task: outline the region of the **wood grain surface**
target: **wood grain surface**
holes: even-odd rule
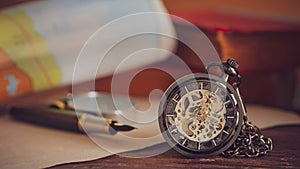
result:
[[[178,168],[300,168],[300,144],[299,146],[300,139],[299,133],[300,126],[281,126],[263,130],[263,134],[269,136],[273,139],[274,145],[273,151],[266,155],[255,158],[226,158],[219,156],[212,158],[191,159],[184,157],[172,149],[162,154],[156,156],[145,158],[128,158],[116,155],[114,155],[101,159],[86,162],[76,163],[72,163],[54,166],[49,168],[55,169],[74,168],[84,168],[88,169],[93,168],[103,168],[107,169],[112,168],[120,168],[125,169],[138,168],[142,169],[147,168],[173,168],[171,169]],[[160,151],[160,148],[165,145],[156,145],[142,150],[130,152],[132,155],[137,156],[143,153],[153,151]]]

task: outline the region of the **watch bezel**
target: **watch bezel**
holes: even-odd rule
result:
[[[234,142],[240,133],[243,121],[244,114],[243,110],[241,106],[242,104],[238,98],[238,95],[234,88],[228,83],[222,79],[216,76],[199,73],[187,75],[177,80],[171,84],[164,94],[161,100],[159,108],[159,116],[158,120],[159,122],[159,126],[164,138],[171,147],[183,155],[193,158],[206,157],[214,156],[219,154],[228,149]],[[234,127],[234,133],[230,133],[230,135],[220,144],[216,146],[212,149],[208,151],[202,152],[197,151],[193,151],[184,147],[175,140],[174,139],[171,134],[168,130],[168,126],[166,126],[166,107],[168,103],[168,100],[170,100],[174,93],[178,91],[179,88],[186,85],[183,85],[190,81],[194,81],[198,83],[200,81],[209,81],[209,83],[215,83],[221,85],[233,95],[236,102],[237,102],[236,107],[238,115],[236,123]]]

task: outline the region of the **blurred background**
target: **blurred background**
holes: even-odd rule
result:
[[[241,71],[243,78],[242,92],[247,103],[256,103],[300,111],[300,56],[300,50],[298,46],[300,43],[300,2],[296,0],[262,0],[246,1],[230,0],[225,2],[216,0],[208,1],[200,1],[194,0],[187,2],[179,0],[164,0],[166,7],[170,13],[184,18],[195,24],[203,30],[205,30],[207,35],[217,49],[220,55],[224,60],[228,58],[234,58],[239,62]],[[193,68],[197,69],[198,62],[194,58],[192,53],[187,52],[187,49],[179,44],[178,52],[190,65],[194,65]],[[183,25],[178,24],[179,27]]]
[[[243,82],[241,88],[246,103],[252,103],[259,104],[291,110],[300,112],[300,50],[299,46],[300,42],[300,1],[294,0],[264,0],[242,1],[236,0],[220,1],[216,0],[206,1],[202,1],[192,0],[188,1],[180,0],[163,0],[162,2],[166,9],[169,13],[183,18],[194,24],[202,30],[206,34],[217,50],[222,59],[234,58],[240,63],[240,72],[243,78]],[[154,89],[165,89],[175,80],[166,73],[159,70],[150,69],[139,73],[131,83],[130,94],[134,96],[147,96]],[[192,50],[180,42],[178,42],[174,52],[183,59],[190,67],[195,72],[204,72],[204,68],[201,62]],[[181,35],[193,39],[195,33],[186,25],[177,20],[171,20],[176,32],[184,35]],[[97,79],[96,84],[96,90],[108,92],[110,91],[111,76],[108,75]],[[0,2],[0,8],[4,9],[14,7],[14,5],[25,4],[31,0],[4,0]],[[156,63],[177,70],[176,65],[172,65],[172,56],[166,60]],[[124,72],[117,76],[127,79],[127,72]],[[119,90],[121,94],[123,90],[121,86]],[[88,82],[80,84],[83,86]],[[130,0],[128,4],[130,7]]]

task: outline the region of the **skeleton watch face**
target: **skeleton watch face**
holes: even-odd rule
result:
[[[216,77],[210,78],[206,75],[202,74],[193,74],[184,77],[172,84],[167,90],[161,102],[159,112],[160,113],[159,120],[160,128],[166,140],[174,149],[187,156],[192,157],[205,157],[219,154],[228,149],[237,137],[240,131],[244,113],[241,108],[240,102],[234,89],[226,82],[222,81]]]

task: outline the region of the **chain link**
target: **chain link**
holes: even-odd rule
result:
[[[264,155],[268,152],[272,150],[273,146],[271,138],[269,138],[261,134],[261,132],[259,128],[250,122],[246,120],[243,125],[241,131],[239,135],[232,146],[227,150],[222,153],[224,157],[257,157],[260,155]]]
[[[269,138],[263,135],[262,134],[259,128],[247,120],[246,114],[245,114],[244,121],[241,131],[232,146],[222,153],[224,157],[257,157],[260,155],[264,155],[270,151],[272,150],[273,146],[271,138]],[[238,90],[238,88],[241,83],[241,76],[238,71],[238,67],[239,67],[238,63],[233,59],[229,59],[225,62],[219,63],[214,63],[208,66],[207,68],[207,72],[210,73],[210,69],[215,66],[219,67],[222,71],[223,69],[225,73],[218,76],[224,76],[225,74],[228,76],[236,79],[236,81],[232,83],[232,85],[236,90],[240,98],[240,99],[242,103],[242,100]],[[244,109],[245,113],[246,113],[246,110]],[[244,105],[241,106],[244,107]]]

